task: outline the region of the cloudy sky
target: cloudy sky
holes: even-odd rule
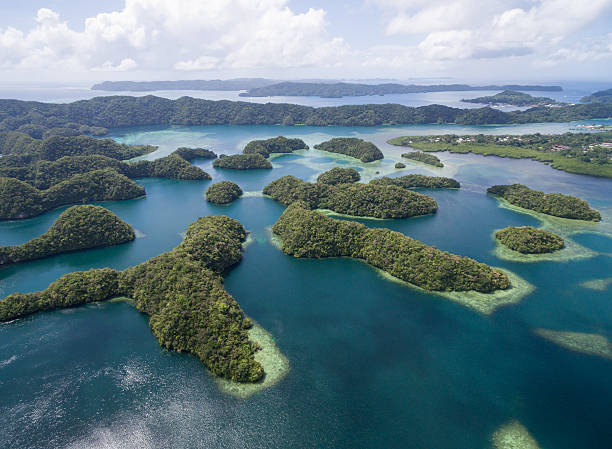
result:
[[[3,7],[0,17],[0,81],[36,81],[126,79],[168,79],[227,78],[239,76],[261,76],[277,78],[397,78],[405,80],[423,78],[468,81],[609,80],[612,67],[612,0],[356,0],[352,1],[294,0],[106,0],[99,2],[76,0],[19,0]]]

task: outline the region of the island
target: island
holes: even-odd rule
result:
[[[506,228],[496,231],[494,235],[496,240],[511,250],[517,251],[523,254],[538,254],[551,253],[561,249],[565,246],[563,238],[553,233],[529,226],[519,226],[521,227],[508,226]]]
[[[502,106],[507,105],[512,106],[525,107],[546,106],[559,105],[556,101],[550,98],[544,97],[537,97],[521,92],[510,90],[506,90],[491,96],[486,96],[469,99],[463,99],[460,101],[470,103],[485,104],[497,106]]]
[[[294,257],[306,258],[349,257],[359,259],[404,281],[429,291],[473,291],[488,293],[509,288],[510,282],[506,274],[499,270],[478,262],[442,251],[422,243],[398,232],[382,228],[369,228],[362,224],[349,221],[335,220],[309,208],[302,200],[289,205],[271,230],[281,239],[283,252]]]
[[[131,226],[124,222],[114,214],[103,207],[91,205],[80,205],[71,207],[61,213],[49,230],[39,237],[18,246],[12,246],[0,247],[0,265],[13,264],[79,250],[111,246],[128,242],[135,239],[135,233]]]
[[[392,104],[349,105],[316,108],[302,105],[288,104],[217,101],[184,97],[174,100],[149,95],[144,97],[122,96],[97,97],[72,103],[46,103],[15,100],[0,100],[0,130],[15,131],[26,125],[36,125],[47,134],[61,133],[65,130],[76,132],[72,127],[95,127],[107,129],[132,126],[175,125],[196,126],[226,124],[278,125],[341,126],[373,126],[407,124],[467,124],[471,125],[539,123],[544,122],[564,122],[612,117],[612,105],[603,102],[562,106],[553,108],[537,107],[522,111],[505,112],[487,107],[472,109],[463,109],[437,105],[414,107]]]
[[[151,330],[162,346],[169,350],[193,354],[200,359],[213,375],[239,382],[256,382],[264,378],[264,368],[254,357],[259,345],[250,341],[248,331],[252,324],[235,300],[224,288],[222,274],[242,260],[242,244],[246,238],[246,231],[238,221],[224,216],[209,216],[199,219],[187,228],[184,241],[174,249],[123,271],[105,268],[66,274],[50,285],[46,290],[32,293],[13,293],[0,302],[0,322],[6,322],[38,312],[76,306],[123,296],[132,298],[137,309],[148,316]]]
[[[612,88],[593,93],[592,95],[583,97],[580,101],[586,103],[608,103],[608,104],[612,103]]]
[[[265,140],[254,140],[249,142],[245,147],[242,154],[259,154],[266,158],[267,158],[273,153],[291,153],[298,150],[304,149],[308,149],[308,147],[302,139],[296,138],[287,138],[283,136],[276,137]]]
[[[317,177],[317,183],[332,185],[347,183],[353,183],[358,182],[361,178],[359,173],[356,169],[352,168],[347,168],[335,167],[323,173]]]
[[[0,178],[0,220],[22,219],[34,217],[59,206],[76,203],[100,201],[113,201],[133,199],[145,195],[145,189],[128,178],[111,169],[93,171],[83,174],[79,174],[57,184],[46,190],[39,190],[24,182],[13,178]]]
[[[438,206],[435,200],[429,196],[411,191],[395,185],[348,183],[333,185],[329,185],[321,183],[309,183],[289,175],[278,179],[264,187],[263,193],[285,205],[289,205],[294,202],[300,200],[314,209],[323,209],[346,215],[384,219],[393,218],[405,218],[436,213]]]
[[[525,135],[472,135],[404,136],[391,139],[387,142],[392,145],[405,146],[426,152],[447,151],[454,153],[472,153],[487,156],[494,156],[516,158],[526,158],[550,164],[553,168],[573,173],[612,178],[612,147],[608,144],[612,139],[612,131],[593,133],[568,133],[557,135],[529,134]]]
[[[368,184],[377,185],[394,185],[408,189],[411,188],[428,188],[432,189],[443,188],[460,188],[460,183],[453,178],[443,177],[429,176],[417,174],[410,174],[399,177],[385,177],[374,179]]]
[[[205,193],[206,197],[206,201],[216,204],[228,204],[239,198],[243,193],[242,189],[235,183],[228,181],[221,181],[210,186]]]
[[[218,157],[212,150],[201,148],[179,147],[171,154],[175,154],[179,156],[189,162],[199,159],[214,159]]]
[[[383,154],[373,143],[357,138],[334,138],[330,140],[316,145],[313,147],[318,150],[346,155],[360,160],[363,162],[371,162],[385,158]]]
[[[213,167],[218,168],[243,170],[256,169],[272,169],[273,167],[271,163],[264,157],[260,154],[237,154],[228,156],[224,155],[220,155],[219,158],[213,161]]]
[[[105,81],[92,86],[90,90],[110,91],[119,92],[123,91],[142,92],[161,90],[190,90],[213,91],[234,91],[251,89],[277,83],[277,80],[273,80],[261,78],[234,78],[236,79],[218,80],[184,80],[162,81]]]
[[[243,97],[295,96],[313,96],[327,98],[339,98],[347,96],[359,96],[420,93],[454,91],[495,90],[507,89],[535,91],[562,91],[561,86],[538,86],[504,85],[473,86],[462,84],[430,85],[409,85],[394,83],[371,84],[336,82],[298,82],[287,81],[278,83],[273,83],[259,87],[250,88],[247,92],[239,94]]]
[[[414,151],[416,152],[402,153],[401,157],[409,159],[420,162],[440,168],[444,167],[444,165],[437,156],[429,154],[419,151]]]
[[[591,208],[587,202],[574,196],[557,193],[546,193],[531,189],[521,184],[513,184],[511,185],[498,185],[487,188],[487,193],[494,196],[502,198],[511,204],[522,208],[557,217],[579,220],[592,221],[600,221],[601,217],[600,212]]]
[[[398,169],[402,169],[407,167],[406,166],[405,164],[401,162],[397,162],[396,164],[395,162],[394,168]]]

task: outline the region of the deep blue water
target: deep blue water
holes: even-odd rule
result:
[[[149,330],[146,317],[125,303],[101,304],[37,315],[0,326],[0,447],[80,447],[359,448],[488,448],[493,431],[510,419],[520,419],[544,449],[600,448],[609,446],[612,393],[612,361],[569,351],[537,337],[532,330],[540,328],[596,333],[612,338],[612,294],[579,286],[584,281],[612,276],[612,257],[606,255],[565,262],[516,263],[495,257],[491,232],[507,225],[538,225],[536,218],[499,207],[484,191],[492,184],[522,182],[533,188],[579,195],[601,210],[605,220],[595,231],[606,231],[612,216],[612,181],[564,173],[537,162],[470,155],[438,154],[447,166],[441,170],[408,161],[402,171],[391,169],[403,150],[383,143],[393,135],[456,132],[562,132],[572,125],[554,124],[520,127],[467,127],[433,126],[365,128],[336,128],[231,126],[116,130],[112,136],[122,142],[159,144],[155,158],[183,145],[206,145],[218,152],[235,153],[250,139],[282,135],[301,136],[311,145],[335,136],[358,135],[378,143],[388,160],[367,165],[315,151],[274,159],[275,169],[244,172],[212,169],[210,161],[195,162],[214,176],[212,181],[190,182],[155,179],[138,180],[147,189],[147,198],[103,204],[146,236],[126,245],[57,256],[0,270],[0,298],[12,292],[40,290],[64,273],[96,267],[126,268],[177,246],[187,225],[204,214],[225,214],[240,220],[254,237],[241,262],[226,278],[226,287],[247,313],[271,333],[292,366],[289,375],[276,385],[244,401],[222,394],[196,358],[162,350]],[[520,303],[484,316],[450,301],[387,281],[365,264],[347,259],[299,260],[284,255],[268,241],[268,228],[285,208],[268,198],[245,197],[226,207],[206,204],[203,194],[210,183],[229,178],[249,193],[288,173],[308,180],[338,164],[357,167],[366,180],[375,175],[416,173],[450,175],[462,182],[462,190],[428,191],[441,207],[436,215],[406,220],[359,220],[369,226],[389,227],[442,249],[515,271],[537,288]],[[43,233],[64,209],[59,209],[30,220],[0,223],[0,244],[19,244]],[[574,237],[578,242],[601,253],[612,253],[612,237],[592,232]]]

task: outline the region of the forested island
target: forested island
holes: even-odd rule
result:
[[[135,239],[135,234],[131,226],[124,222],[114,214],[103,207],[91,205],[81,205],[72,207],[61,213],[49,230],[39,237],[18,246],[12,246],[0,247],[0,265],[18,263],[73,251],[117,245],[131,241]]]
[[[414,151],[416,152],[402,153],[401,157],[413,160],[420,162],[440,168],[445,166],[444,165],[437,156],[429,154],[419,151]]]
[[[235,183],[228,181],[222,181],[211,185],[206,191],[205,194],[207,201],[216,204],[228,204],[239,198],[243,193],[242,189]]]
[[[36,125],[40,132],[60,134],[66,130],[81,133],[73,128],[83,126],[102,128],[161,125],[183,125],[192,126],[226,124],[263,124],[327,126],[376,126],[380,125],[450,123],[475,125],[494,124],[514,124],[544,122],[561,122],[612,117],[612,104],[594,103],[564,106],[553,108],[539,107],[521,111],[505,112],[491,108],[461,109],[438,105],[411,107],[394,104],[351,105],[316,108],[291,104],[236,102],[223,100],[215,101],[185,97],[173,100],[152,96],[137,97],[123,96],[111,96],[60,104],[13,100],[0,100],[0,131],[14,131]]]
[[[598,91],[589,96],[586,96],[581,99],[581,102],[588,103],[608,103],[608,104],[612,103],[612,88],[606,90]]]
[[[542,91],[562,91],[561,86],[534,86],[506,85],[472,86],[461,84],[433,85],[410,85],[395,83],[369,84],[337,82],[295,82],[288,81],[279,83],[250,88],[246,93],[241,93],[240,96],[245,97],[292,96],[313,96],[327,98],[338,98],[348,96],[358,96],[418,93],[455,91],[494,90],[510,89],[515,90]]]
[[[385,219],[390,218],[404,218],[432,214],[436,212],[438,207],[433,197],[411,191],[396,185],[348,183],[332,185],[321,183],[309,183],[289,175],[272,182],[264,188],[263,193],[285,205],[301,200],[314,209],[326,209],[337,213],[354,216],[368,217]]]
[[[395,277],[429,291],[474,291],[488,293],[510,287],[510,282],[506,274],[499,270],[473,260],[448,253],[424,244],[400,233],[386,229],[371,229],[360,223],[332,219],[316,211],[310,210],[306,202],[300,201],[290,205],[273,226],[273,232],[281,238],[283,252],[294,257],[305,258],[350,257],[363,260],[370,265],[385,271]]]
[[[557,193],[546,193],[531,189],[521,184],[514,184],[510,185],[499,185],[493,186],[487,189],[487,193],[494,196],[500,197],[512,204],[526,209],[545,214],[563,218],[591,221],[601,221],[601,216],[599,211],[592,209],[587,202],[574,196]]]
[[[128,178],[110,169],[104,169],[76,175],[54,185],[46,190],[39,190],[24,182],[13,178],[0,178],[0,220],[21,219],[33,217],[60,206],[69,204],[102,201],[113,201],[133,199],[145,195],[145,189]]]
[[[252,324],[235,300],[224,290],[222,274],[242,259],[241,246],[246,237],[246,231],[238,221],[224,216],[208,216],[197,220],[188,227],[184,241],[171,251],[155,257],[146,262],[122,271],[106,268],[65,274],[43,291],[31,293],[15,293],[0,301],[0,322],[6,322],[38,312],[76,306],[121,296],[133,298],[137,310],[150,316],[149,323],[153,333],[164,348],[197,356],[214,375],[240,382],[256,382],[264,376],[263,367],[253,358],[258,346],[248,340],[247,330]]]
[[[494,105],[498,106],[501,105],[507,105],[523,107],[530,106],[528,107],[557,105],[556,101],[550,98],[544,97],[535,97],[529,94],[512,90],[506,90],[491,96],[486,96],[469,99],[463,99],[460,101],[470,103]]]
[[[429,176],[418,174],[411,174],[398,177],[384,177],[371,180],[369,184],[374,185],[395,185],[406,189],[415,188],[460,188],[460,183],[453,178],[443,177]]]
[[[359,173],[356,169],[352,168],[347,168],[335,167],[323,173],[317,177],[317,183],[332,185],[348,183],[353,183],[358,182],[361,178]]]
[[[550,164],[553,168],[573,173],[612,178],[612,147],[604,144],[612,139],[612,132],[599,132],[597,133],[568,133],[557,135],[529,134],[525,135],[468,135],[408,136],[398,137],[388,140],[389,144],[409,147],[426,152],[447,151],[454,153],[473,153],[487,156],[492,155],[501,157],[522,158],[527,158]]]
[[[371,162],[383,159],[384,156],[380,149],[370,142],[357,138],[333,138],[330,140],[313,146],[318,150],[341,154],[356,158],[364,162]]]
[[[214,159],[218,156],[212,151],[208,149],[202,148],[181,147],[176,149],[173,153],[179,156],[189,162],[199,159]]]
[[[397,162],[396,164],[395,162],[394,168],[398,169],[402,169],[407,167],[406,166],[405,164],[401,162]]]
[[[236,78],[225,80],[187,80],[165,81],[105,81],[92,86],[90,90],[110,91],[119,92],[123,91],[142,92],[161,90],[191,90],[214,91],[227,91],[246,90],[265,86],[276,83],[279,81],[261,78]]]
[[[234,155],[220,155],[218,159],[214,160],[213,167],[218,168],[243,170],[256,169],[272,169],[273,167],[271,163],[264,157],[260,154],[236,154]]]
[[[556,234],[529,226],[521,226],[519,227],[509,226],[501,230],[496,231],[494,235],[497,240],[502,244],[512,250],[517,251],[523,254],[539,254],[550,253],[564,248],[564,239]]]
[[[308,149],[308,147],[302,139],[296,138],[287,138],[283,136],[276,137],[265,140],[253,140],[248,143],[243,150],[243,154],[259,154],[266,158],[269,158],[270,154],[277,153],[291,153],[298,150],[304,149]]]

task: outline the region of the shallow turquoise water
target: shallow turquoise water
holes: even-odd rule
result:
[[[408,161],[406,170],[391,169],[403,150],[383,143],[393,135],[440,132],[562,132],[571,125],[553,124],[518,127],[430,127],[338,128],[228,126],[115,131],[114,137],[123,142],[160,144],[156,157],[183,145],[206,145],[218,152],[236,153],[247,140],[284,134],[303,137],[310,145],[334,136],[358,135],[378,143],[389,160],[367,165],[315,151],[276,158],[274,170],[242,172],[213,169],[209,160],[195,162],[213,175],[213,181],[189,182],[155,179],[138,181],[147,189],[147,198],[103,204],[146,236],[131,243],[111,248],[68,254],[0,270],[0,298],[12,292],[40,290],[64,273],[94,267],[126,268],[175,247],[188,224],[203,214],[225,214],[238,219],[252,232],[255,242],[246,248],[243,261],[226,277],[226,287],[247,313],[273,334],[292,365],[289,375],[277,385],[244,401],[222,394],[195,357],[163,351],[152,336],[145,317],[125,303],[102,304],[44,314],[0,326],[0,447],[250,447],[487,448],[492,431],[510,419],[519,419],[544,448],[602,448],[611,440],[612,361],[564,350],[533,334],[534,327],[612,335],[612,304],[610,291],[588,290],[579,285],[582,281],[608,277],[612,274],[612,240],[606,223],[612,222],[612,181],[568,174],[531,161],[467,155],[438,154],[447,167],[440,170]],[[385,174],[427,173],[453,176],[462,182],[462,190],[428,191],[441,206],[437,215],[407,220],[360,220],[367,225],[389,227],[440,248],[514,271],[537,287],[520,303],[485,317],[452,302],[386,281],[365,264],[347,259],[299,260],[285,256],[268,241],[268,230],[285,208],[270,199],[249,196],[225,207],[206,203],[202,195],[210,183],[230,178],[247,191],[260,191],[269,181],[290,173],[307,180],[340,163],[360,169],[365,178]],[[574,240],[601,253],[592,259],[524,264],[496,259],[491,232],[507,225],[538,225],[538,219],[499,207],[496,200],[485,195],[486,186],[520,181],[534,188],[575,194],[588,200],[604,214],[604,222]],[[0,243],[19,244],[44,232],[63,209],[27,221],[0,223]]]

